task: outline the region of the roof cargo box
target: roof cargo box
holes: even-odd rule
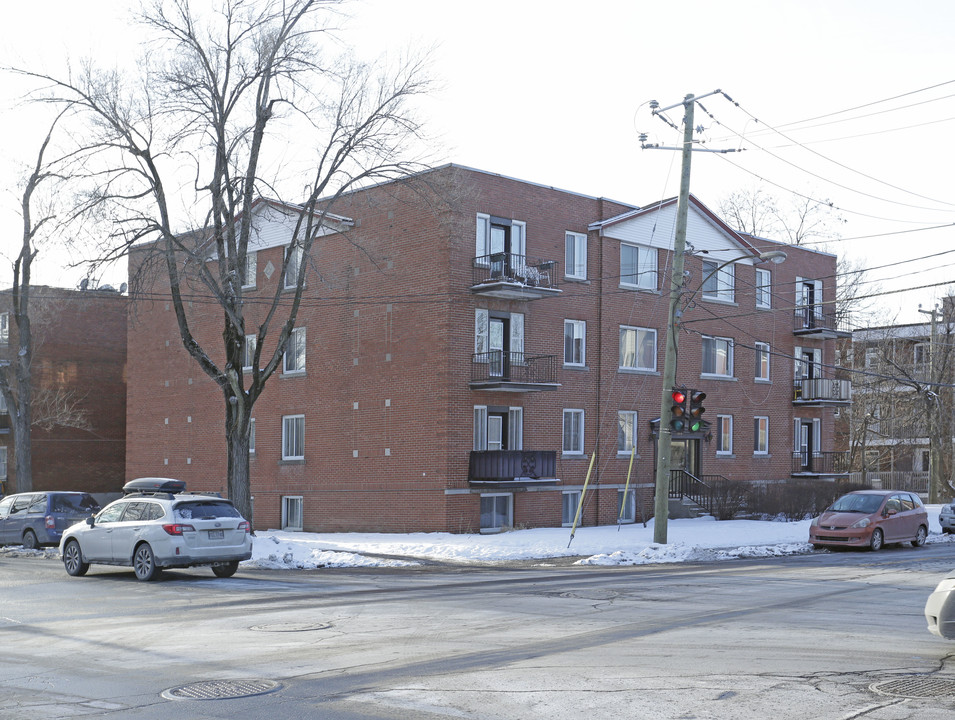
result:
[[[130,481],[123,486],[123,495],[140,492],[156,492],[179,493],[185,491],[186,481],[166,478],[154,478],[139,478]]]

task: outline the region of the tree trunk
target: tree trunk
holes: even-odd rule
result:
[[[227,476],[228,496],[239,511],[250,523],[254,530],[254,525],[250,477],[250,464],[249,460],[250,442],[249,432],[250,428],[249,410],[241,397],[230,396],[227,392],[226,403],[226,432],[228,461]]]

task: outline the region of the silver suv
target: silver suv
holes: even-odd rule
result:
[[[59,545],[67,574],[73,576],[83,576],[92,564],[132,566],[138,580],[148,581],[157,578],[164,568],[182,568],[196,566],[210,566],[217,577],[234,576],[240,562],[252,556],[251,524],[243,518],[230,501],[214,495],[185,493],[182,481],[150,478],[130,482],[124,489],[128,494],[108,505],[96,515],[66,531]]]

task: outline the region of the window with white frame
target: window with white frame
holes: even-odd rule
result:
[[[562,492],[562,526],[569,526],[573,525],[580,501],[581,493],[579,490],[566,490]]]
[[[703,336],[702,341],[702,374],[723,377],[732,377],[734,372],[733,365],[733,339],[726,338]]]
[[[9,312],[4,312],[0,314],[0,345],[7,345],[9,342]]]
[[[247,252],[244,266],[242,270],[242,285],[243,289],[256,287],[257,261],[257,253],[254,251]]]
[[[7,454],[8,450],[6,446],[0,446],[0,480],[4,480],[7,479],[8,473],[8,467]]]
[[[770,348],[769,344],[761,342],[755,342],[755,379],[758,381],[770,381]]]
[[[284,280],[284,285],[285,289],[294,289],[297,285],[299,272],[303,258],[303,248],[299,246],[285,250],[288,257],[288,262]]]
[[[478,213],[476,217],[476,237],[475,254],[478,264],[486,266],[493,262],[491,256],[499,254],[510,256],[510,261],[507,265],[523,264],[525,255],[525,241],[526,227],[523,221],[501,218],[482,213]]]
[[[284,356],[283,372],[287,374],[299,373],[300,374],[305,372],[306,350],[306,328],[294,328],[290,334]]]
[[[658,289],[657,254],[656,248],[622,243],[620,251],[620,285],[627,287],[633,287],[646,290],[654,290]]]
[[[586,335],[586,325],[585,321],[575,320],[564,320],[564,364],[572,366],[584,366],[586,361],[585,349]]]
[[[587,237],[585,234],[567,231],[565,234],[565,277],[574,279],[585,280],[587,277]]]
[[[618,522],[623,523],[634,523],[636,520],[636,494],[634,489],[618,489]]]
[[[733,451],[733,417],[730,415],[717,415],[716,428],[716,438],[717,442],[716,455],[731,455]]]
[[[255,418],[251,418],[249,422],[249,454],[255,454]]]
[[[491,376],[503,376],[512,365],[520,365],[524,363],[524,315],[520,313],[501,313],[479,308],[475,312],[475,351],[474,362],[491,364],[490,372]]]
[[[282,460],[304,460],[304,445],[305,415],[292,415],[290,416],[284,416],[282,420]]]
[[[880,363],[880,351],[878,347],[870,347],[865,349],[865,358],[864,362],[866,368],[870,368],[877,367]]]
[[[625,454],[629,455],[635,450],[635,434],[637,426],[637,411],[618,411],[618,443],[617,450],[618,454]]]
[[[657,334],[655,329],[635,327],[621,326],[620,331],[619,356],[619,369],[626,370],[656,371],[657,353]]]
[[[769,427],[769,418],[765,416],[758,416],[754,418],[754,455],[767,455],[769,451],[768,449]]]
[[[703,280],[701,290],[702,298],[730,302],[735,302],[735,266],[731,263],[722,265],[715,261],[703,260],[702,265]]]
[[[282,506],[281,529],[288,531],[303,531],[303,496],[282,496]]]
[[[583,455],[584,451],[584,411],[581,409],[565,409],[563,412],[562,453],[569,455]]]
[[[499,494],[482,494],[480,498],[480,532],[498,532],[513,527],[513,495],[509,493],[501,493]]]
[[[523,450],[523,407],[499,407],[475,406],[473,410],[474,414],[473,429],[473,451]]]
[[[243,350],[243,370],[248,371],[252,371],[257,345],[257,334],[245,335]]]
[[[756,282],[755,295],[756,293],[756,307],[765,309],[771,307],[771,270],[765,269],[757,268],[755,272]]]

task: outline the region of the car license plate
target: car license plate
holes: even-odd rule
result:
[[[208,531],[208,535],[209,539],[224,539],[224,531],[220,529],[221,530],[212,530]]]

